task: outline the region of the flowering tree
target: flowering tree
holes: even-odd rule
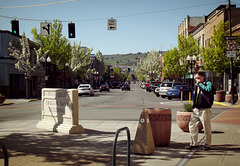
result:
[[[90,60],[90,56],[92,49],[87,49],[87,52],[85,49],[81,48],[80,43],[78,44],[76,44],[75,41],[71,49],[71,57],[68,63],[69,68],[71,69],[70,72],[72,72],[72,75],[77,75],[81,77],[83,77],[86,73],[88,69],[91,62]]]
[[[25,78],[27,81],[26,88],[26,92],[27,98],[29,98],[29,94],[28,87],[29,83],[28,82],[30,78],[38,67],[40,66],[40,61],[44,54],[43,53],[41,48],[37,50],[34,47],[34,54],[31,52],[28,39],[25,35],[23,32],[22,39],[20,39],[21,46],[21,50],[16,49],[10,41],[9,45],[10,47],[8,48],[10,52],[10,56],[13,56],[16,60],[15,68],[25,74]],[[47,52],[46,50],[45,55]]]
[[[159,52],[154,50],[152,50],[143,61],[141,58],[137,65],[137,69],[136,71],[138,75],[139,76],[140,76],[146,79],[147,80],[151,79],[150,75],[156,74],[157,75],[159,74],[161,66],[159,59]],[[152,77],[153,79],[153,76]]]

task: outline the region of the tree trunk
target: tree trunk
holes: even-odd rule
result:
[[[26,98],[29,99],[29,78],[26,78]]]

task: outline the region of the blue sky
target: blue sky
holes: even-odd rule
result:
[[[31,29],[35,27],[40,34],[40,23],[49,20],[49,22],[55,19],[61,20],[63,25],[63,36],[68,37],[68,23],[72,21],[75,23],[76,33],[76,38],[70,39],[71,43],[76,42],[81,42],[81,45],[94,49],[92,53],[95,53],[99,50],[105,55],[109,54],[145,52],[151,51],[152,49],[166,51],[176,46],[177,46],[178,27],[187,15],[194,16],[200,16],[207,15],[219,5],[229,3],[225,0],[154,0],[71,0],[0,0],[0,29],[12,31],[10,21],[14,18],[19,19],[20,33],[21,35],[24,31],[27,37],[32,39]],[[117,20],[117,31],[107,31],[107,20],[112,17]],[[40,4],[46,4],[54,2],[62,2],[65,1],[65,3],[54,4],[41,6]],[[236,4],[239,8],[239,1],[236,0],[231,2]],[[25,7],[31,5],[37,5],[33,7]],[[14,6],[26,6],[20,8]],[[12,8],[5,8],[7,7],[14,7]],[[2,16],[12,17],[8,18]]]

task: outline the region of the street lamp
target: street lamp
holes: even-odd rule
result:
[[[187,57],[188,65],[190,65],[191,73],[191,87],[193,90],[193,82],[194,84],[193,77],[194,79],[193,74],[193,69],[192,71],[193,66],[192,65],[196,66],[195,65],[196,61],[196,57],[194,54],[192,57],[188,55]]]
[[[41,62],[42,62],[45,69],[45,85],[46,89],[48,86],[47,85],[48,77],[48,73],[49,65],[47,65],[51,62],[51,58],[50,57],[44,58],[44,56],[41,60]]]

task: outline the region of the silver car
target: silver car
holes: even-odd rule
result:
[[[94,91],[91,85],[89,84],[80,84],[78,87],[78,92],[79,96],[83,95],[87,95],[94,96]]]
[[[181,85],[184,83],[178,82],[163,82],[160,87],[159,91],[159,95],[163,98],[165,98],[167,95],[167,90],[176,85]]]

